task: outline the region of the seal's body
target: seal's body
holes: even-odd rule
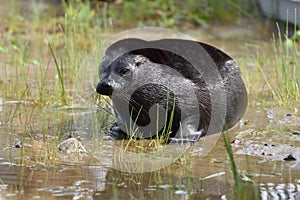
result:
[[[97,93],[112,97],[117,121],[111,129],[111,136],[116,139],[125,138],[132,132],[132,127],[140,127],[144,133],[135,137],[149,138],[168,134],[169,138],[186,139],[194,141],[205,135],[219,132],[223,129],[228,129],[234,126],[242,117],[247,107],[247,93],[238,67],[231,57],[216,48],[206,44],[188,40],[168,39],[153,41],[147,41],[136,39],[125,39],[112,44],[107,50],[99,69],[100,80],[96,88]],[[159,124],[159,120],[151,119],[159,114],[164,116],[163,124]],[[132,122],[136,126],[131,126]]]

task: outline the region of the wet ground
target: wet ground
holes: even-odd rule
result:
[[[141,199],[200,199],[218,199],[227,197],[229,200],[232,192],[228,190],[228,186],[234,184],[224,143],[221,136],[210,153],[204,157],[200,156],[201,142],[191,147],[184,156],[171,165],[155,171],[135,174],[120,171],[113,168],[113,163],[116,158],[113,150],[120,147],[120,142],[96,140],[97,138],[89,128],[94,126],[87,123],[93,120],[93,115],[88,112],[78,112],[82,115],[74,118],[74,113],[67,111],[51,111],[46,114],[37,109],[30,123],[30,135],[24,135],[24,126],[9,124],[1,124],[0,163],[0,199],[54,199],[58,198],[75,199],[127,199],[132,198]],[[249,107],[248,111],[243,118],[243,122],[228,133],[231,139],[237,168],[244,177],[245,181],[243,186],[249,196],[258,194],[264,199],[274,198],[295,199],[299,196],[300,172],[299,160],[300,156],[299,143],[300,139],[299,128],[300,119],[296,115],[285,112],[281,112],[277,109],[253,108]],[[58,133],[66,137],[71,133],[77,135],[90,153],[65,153],[58,150],[60,142]],[[14,105],[6,106],[5,110]],[[81,123],[76,124],[79,119]]]
[[[105,112],[85,107],[72,110],[68,108],[37,108],[29,104],[5,98],[4,92],[0,90],[0,199],[231,199],[233,194],[232,188],[234,182],[230,165],[223,138],[219,137],[216,144],[208,155],[204,157],[200,156],[202,150],[201,141],[193,146],[183,155],[172,164],[154,171],[142,173],[130,173],[114,169],[114,162],[119,159],[114,150],[122,147],[122,142],[102,141],[103,134],[107,131],[107,122],[113,122],[111,116]],[[264,199],[300,199],[300,167],[299,163],[300,155],[299,143],[300,139],[300,122],[299,107],[289,108],[280,108],[261,103],[258,99],[266,97],[253,97],[254,92],[249,92],[249,106],[245,115],[239,124],[227,133],[230,138],[236,164],[242,180],[242,189],[245,199],[259,198]],[[246,44],[267,44],[267,40],[257,37],[253,29],[217,27],[212,29],[190,30],[185,33],[202,41],[215,45],[224,50],[239,61],[245,58]],[[78,139],[87,149],[88,153],[82,152],[68,153],[59,151],[59,146],[62,140],[71,136]],[[241,66],[242,70],[248,72],[243,76],[250,89],[249,75],[250,71]]]

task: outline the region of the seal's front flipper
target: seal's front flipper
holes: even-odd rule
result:
[[[110,129],[108,133],[108,134],[103,137],[104,140],[119,140],[128,139],[128,135],[123,131],[121,129],[117,124],[118,123],[114,123]]]

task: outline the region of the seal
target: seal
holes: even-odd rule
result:
[[[247,105],[247,93],[238,65],[231,57],[222,51],[210,45],[196,41],[175,39],[167,39],[148,41],[132,38],[116,41],[106,51],[98,71],[100,79],[96,87],[97,94],[111,96],[117,120],[110,129],[110,138],[115,139],[122,139],[131,137],[142,138],[165,137],[169,141],[184,141],[193,142],[198,141],[200,137],[230,129],[239,121],[245,112]],[[162,125],[157,123],[152,118],[158,115],[164,116]],[[142,130],[143,134],[138,134],[134,129],[133,127],[149,127]],[[147,134],[144,132],[152,132]]]

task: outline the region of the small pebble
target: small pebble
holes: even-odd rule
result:
[[[300,135],[300,131],[298,130],[291,130],[293,135]]]
[[[242,126],[249,125],[250,124],[249,120],[240,120],[239,125]]]
[[[13,146],[12,144],[12,148],[22,148],[23,146],[21,141],[16,142]]]
[[[274,111],[272,111],[274,110],[269,108],[267,109],[266,110],[267,114],[267,118],[272,119],[274,119],[275,115]]]
[[[182,190],[178,190],[174,192],[176,193],[174,194],[180,195],[187,194],[187,191]]]
[[[282,160],[289,161],[294,161],[297,159],[291,154],[293,153],[290,154],[285,158]]]
[[[236,139],[230,142],[233,144],[238,144],[242,143],[241,140]]]

